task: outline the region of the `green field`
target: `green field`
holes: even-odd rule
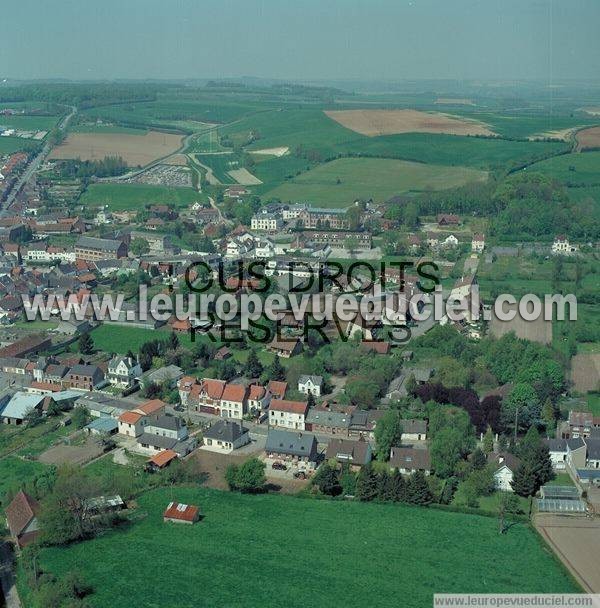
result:
[[[34,478],[48,468],[48,466],[36,461],[27,460],[14,456],[0,459],[0,503],[4,504],[4,497],[7,491],[12,490],[18,490],[25,482]]]
[[[596,416],[600,416],[600,393],[588,393],[587,398],[589,408],[592,413]]]
[[[147,204],[173,204],[179,207],[184,207],[199,199],[199,193],[191,188],[173,188],[165,186],[159,186],[140,184],[97,183],[90,185],[82,195],[79,201],[82,205],[93,206],[108,205],[110,211],[134,211],[142,209]]]
[[[59,116],[17,115],[13,115],[11,116],[0,116],[0,126],[29,131],[33,131],[37,130],[42,131],[49,131],[58,123]]]
[[[115,325],[108,325],[104,324],[93,330],[91,334],[94,342],[95,348],[111,353],[126,354],[130,348],[134,353],[138,351],[141,345],[152,340],[167,338],[170,332],[167,328],[163,329],[155,330],[133,327],[126,327]],[[177,333],[178,337],[182,345],[187,346],[191,345],[191,340],[188,333]],[[199,335],[195,339],[200,340]]]
[[[600,205],[600,185],[596,186],[570,187],[567,190],[568,195],[571,200],[578,203],[586,201],[591,200]]]
[[[0,154],[8,154],[19,151],[25,151],[33,149],[40,145],[39,141],[14,137],[0,137]]]
[[[358,198],[368,199],[372,198],[377,202],[382,202],[394,195],[411,191],[440,190],[457,186],[473,181],[485,179],[485,172],[469,168],[432,165],[389,159],[367,159],[343,158],[319,166],[301,175],[266,193],[265,198],[278,198],[283,201],[311,202],[316,206],[348,207]]]
[[[505,114],[463,110],[451,110],[454,113],[479,120],[489,125],[494,132],[504,137],[513,138],[526,138],[577,127],[592,126],[600,122],[597,118],[581,115],[576,116],[568,115],[556,115],[546,111],[530,114]]]
[[[81,113],[84,118],[95,119],[100,118],[106,121],[113,121],[126,126],[182,126],[182,121],[192,121],[202,123],[224,123],[238,119],[246,114],[262,110],[264,106],[259,103],[236,101],[227,96],[208,95],[204,98],[198,94],[195,99],[161,97],[158,101],[123,104],[86,109]],[[198,129],[189,129],[193,131]]]
[[[135,604],[141,608],[162,607],[194,608],[201,606],[253,607],[366,606],[431,607],[433,592],[509,593],[517,589],[521,592],[578,592],[577,588],[528,526],[518,523],[505,535],[498,535],[496,519],[406,506],[311,500],[277,495],[249,496],[202,489],[176,488],[152,491],[139,498],[139,511],[146,515],[127,528],[69,547],[42,550],[41,565],[60,575],[75,569],[95,588],[89,602],[98,608],[128,605],[135,589]],[[162,523],[162,512],[171,500],[200,505],[204,519],[193,527]],[[148,584],[150,568],[153,584]]]
[[[233,124],[219,128],[219,135],[227,135],[238,145],[244,145],[252,133],[258,133],[260,137],[247,147],[251,150],[288,146],[292,155],[298,145],[307,150],[313,149],[319,152],[323,160],[339,154],[356,154],[413,160],[430,163],[453,165],[457,164],[481,168],[513,166],[569,149],[568,144],[557,142],[534,142],[416,133],[370,137],[364,136],[348,129],[326,116],[321,109],[310,108],[306,109],[280,109],[256,114],[242,119]],[[284,161],[285,157],[272,162]]]
[[[194,156],[197,160],[200,163],[211,168],[216,179],[223,184],[233,184],[237,183],[228,173],[228,171],[241,168],[238,155],[230,153],[226,153],[224,154],[195,154]]]
[[[596,186],[600,186],[600,152],[585,152],[558,156],[535,164],[529,167],[528,171],[534,171],[542,173],[551,177],[556,180],[568,185],[568,184]]]

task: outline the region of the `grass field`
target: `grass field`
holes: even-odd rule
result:
[[[56,124],[58,122],[59,116],[15,115],[10,116],[0,116],[0,126],[18,129],[28,131],[50,131]]]
[[[393,195],[408,191],[439,190],[456,186],[472,181],[485,179],[486,173],[477,170],[463,167],[452,167],[415,163],[391,159],[366,159],[344,158],[321,165],[266,193],[267,198],[273,197],[286,201],[310,202],[317,206],[326,206],[347,207],[358,198],[368,199],[372,198],[377,202],[384,201]]]
[[[80,198],[79,202],[84,205],[92,206],[107,205],[113,211],[141,210],[146,204],[167,204],[172,203],[179,207],[184,207],[199,199],[199,195],[193,188],[173,188],[165,186],[157,186],[141,184],[98,183],[90,185]]]
[[[94,342],[95,348],[108,352],[112,352],[125,355],[130,348],[134,353],[138,351],[141,345],[148,341],[167,338],[170,333],[168,329],[153,330],[141,328],[102,324],[91,333]],[[178,337],[182,346],[191,346],[191,340],[188,333],[177,333]],[[195,339],[200,340],[199,335]]]
[[[36,461],[26,460],[15,456],[11,456],[6,458],[0,459],[0,502],[4,504],[4,497],[7,491],[20,488],[24,482],[34,478],[48,468],[48,466]]]
[[[246,144],[252,132],[261,136],[248,146],[249,150],[288,146],[292,155],[297,146],[302,146],[305,150],[316,149],[324,159],[340,154],[361,154],[447,165],[463,165],[481,168],[503,167],[516,165],[569,149],[567,144],[558,142],[543,142],[511,141],[494,138],[485,138],[423,133],[411,133],[370,137],[351,131],[328,117],[319,108],[297,109],[293,108],[267,111],[243,118],[235,123],[219,128],[219,135],[227,135],[238,145]],[[273,165],[286,162],[285,158],[271,160]]]
[[[600,416],[600,393],[588,393],[587,397],[588,405],[590,410],[594,416]]]
[[[497,133],[502,136],[512,138],[526,138],[545,135],[551,137],[558,132],[582,126],[597,124],[599,118],[593,118],[582,115],[574,116],[553,114],[545,111],[537,114],[507,114],[483,112],[475,110],[466,109],[458,111],[454,110],[452,112],[485,122]]]
[[[497,519],[404,506],[309,500],[276,495],[249,496],[204,489],[178,488],[152,491],[139,497],[139,512],[146,514],[128,528],[67,548],[44,549],[39,563],[59,575],[75,569],[95,588],[89,602],[97,608],[127,605],[135,588],[135,604],[141,608],[177,606],[183,608],[202,606],[246,607],[361,606],[389,607],[402,598],[401,605],[407,608],[431,606],[433,592],[509,593],[517,589],[521,592],[575,592],[579,590],[529,527],[518,523],[505,536],[497,533]],[[171,499],[200,506],[204,519],[193,527],[162,523],[162,513]],[[152,584],[148,584],[149,567],[152,573]]]
[[[0,154],[8,154],[19,151],[25,151],[33,149],[40,145],[39,141],[14,137],[0,137]]]
[[[181,120],[194,121],[204,123],[221,123],[233,121],[247,114],[263,109],[262,104],[247,102],[240,102],[223,97],[212,96],[207,98],[190,100],[186,99],[162,97],[159,101],[124,104],[87,109],[82,112],[83,117],[93,119],[100,118],[105,120],[118,122],[126,126],[152,126],[181,125]]]
[[[565,184],[571,184],[596,186],[600,186],[600,152],[586,152],[558,156],[532,165],[528,170],[542,173],[551,177],[556,180]]]
[[[238,155],[230,153],[226,153],[224,154],[194,154],[195,158],[203,165],[211,168],[216,179],[223,184],[233,184],[238,183],[227,172],[240,168],[239,158]]]

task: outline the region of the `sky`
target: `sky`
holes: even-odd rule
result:
[[[94,0],[22,0],[3,3],[0,19],[0,77],[16,78],[131,79],[232,78],[246,76],[292,80],[360,79],[365,80],[442,79],[540,79],[545,81],[600,78],[600,0]]]

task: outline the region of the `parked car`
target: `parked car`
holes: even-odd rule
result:
[[[276,461],[272,463],[272,469],[277,470],[287,471],[287,466],[283,463],[278,461]]]
[[[298,471],[294,473],[294,478],[299,479],[306,479],[306,473],[303,471]]]

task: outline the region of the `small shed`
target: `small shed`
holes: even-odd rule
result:
[[[146,464],[146,468],[148,471],[155,472],[160,470],[166,467],[174,460],[179,456],[174,450],[170,449],[165,449],[154,456],[148,460]]]
[[[113,418],[101,417],[94,420],[85,427],[88,434],[101,435],[103,434],[112,435],[118,432],[118,421]]]
[[[163,514],[163,521],[166,522],[182,523],[191,525],[199,520],[199,507],[193,505],[189,505],[176,502],[170,502]]]

